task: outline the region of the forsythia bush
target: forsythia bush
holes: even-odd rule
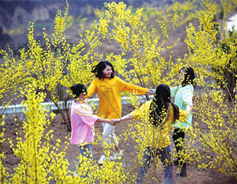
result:
[[[69,162],[65,157],[65,150],[58,150],[61,140],[57,140],[56,146],[51,146],[50,141],[54,133],[49,129],[50,123],[49,118],[53,118],[54,114],[50,114],[41,103],[48,97],[58,108],[67,126],[67,131],[71,130],[70,121],[61,108],[56,91],[58,84],[67,88],[76,83],[82,83],[88,86],[93,77],[90,69],[102,59],[111,61],[117,73],[127,81],[144,87],[153,88],[162,83],[172,86],[178,85],[177,77],[179,69],[184,65],[188,65],[194,68],[197,78],[196,83],[200,90],[195,94],[193,112],[193,126],[189,132],[185,144],[186,150],[185,157],[187,162],[196,164],[199,168],[212,169],[237,178],[237,158],[236,107],[234,98],[231,106],[221,88],[221,84],[217,83],[215,79],[224,80],[211,69],[222,65],[223,70],[230,70],[230,65],[226,64],[230,57],[236,58],[236,52],[229,52],[228,56],[215,50],[219,48],[215,38],[219,30],[214,29],[216,24],[222,29],[225,25],[213,21],[214,17],[222,8],[210,1],[203,1],[200,7],[196,6],[194,2],[188,1],[183,4],[176,3],[161,10],[148,6],[141,8],[133,9],[122,2],[118,3],[105,3],[105,10],[94,10],[98,20],[93,23],[92,29],[88,29],[80,33],[78,43],[72,44],[67,43],[65,29],[71,26],[68,22],[72,17],[67,18],[69,4],[67,4],[63,15],[59,10],[56,16],[53,35],[49,35],[43,30],[44,40],[42,44],[34,38],[34,24],[30,23],[28,30],[28,48],[19,49],[20,56],[15,58],[11,50],[0,50],[5,63],[0,66],[0,100],[5,107],[12,103],[12,95],[17,98],[23,96],[26,100],[22,100],[22,105],[26,107],[25,113],[27,118],[23,123],[23,134],[17,138],[16,148],[13,148],[14,154],[22,160],[14,169],[14,174],[9,174],[3,163],[5,156],[3,151],[0,152],[0,182],[5,183],[47,183],[51,182],[60,183],[93,183],[97,182],[104,183],[133,183],[136,176],[136,169],[141,163],[142,152],[145,146],[143,140],[145,127],[142,121],[132,123],[127,126],[120,125],[125,133],[117,137],[125,145],[128,141],[133,142],[130,154],[134,159],[130,160],[124,158],[123,162],[116,162],[106,161],[104,165],[100,167],[92,160],[87,161],[78,169],[78,173],[84,175],[88,170],[88,178],[83,178],[72,175],[72,172],[68,170]],[[185,42],[187,46],[188,53],[183,56],[176,55],[177,46],[180,39],[172,39],[177,29],[186,31]],[[117,49],[117,53],[99,53],[99,48],[106,42]],[[155,161],[154,180],[161,181],[156,174],[163,169],[159,161]],[[222,1],[222,7],[227,13],[237,1],[232,0],[228,3]],[[1,124],[0,145],[4,140],[4,117],[2,111],[1,118]],[[137,95],[129,95],[136,109],[139,105]],[[224,42],[232,47],[231,36],[227,35]],[[206,131],[200,129],[200,123],[208,126]],[[11,139],[8,139],[12,147],[14,146]],[[108,151],[105,156],[109,157],[110,153]],[[80,162],[85,158],[80,157]]]

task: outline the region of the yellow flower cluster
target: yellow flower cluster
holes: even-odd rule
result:
[[[84,83],[87,87],[93,78],[91,71],[93,66],[103,59],[112,62],[116,72],[127,81],[144,87],[153,88],[162,83],[172,86],[179,84],[178,80],[179,70],[182,66],[190,65],[194,68],[196,76],[196,83],[199,88],[195,90],[193,110],[193,127],[187,132],[188,136],[184,145],[186,150],[184,157],[186,162],[192,162],[200,168],[210,168],[221,172],[229,176],[237,177],[236,122],[236,102],[234,98],[231,103],[226,101],[226,94],[222,92],[223,83],[229,86],[222,71],[229,71],[236,78],[236,38],[236,32],[232,35],[227,36],[223,42],[231,48],[229,53],[223,52],[217,44],[216,37],[220,30],[215,29],[217,24],[220,28],[226,26],[213,21],[214,16],[221,9],[210,1],[203,1],[200,7],[196,6],[194,2],[188,1],[182,4],[177,3],[160,10],[149,5],[135,9],[122,2],[118,3],[105,3],[105,10],[94,10],[98,18],[93,24],[92,29],[82,29],[77,43],[69,44],[64,30],[73,25],[73,17],[67,15],[69,6],[67,2],[64,15],[58,10],[55,20],[54,32],[51,36],[43,29],[44,42],[45,46],[34,38],[34,23],[30,23],[28,30],[28,48],[19,50],[20,56],[16,58],[10,49],[0,51],[5,63],[0,66],[0,96],[1,104],[6,107],[12,103],[15,98],[26,97],[22,104],[26,108],[25,112],[27,119],[23,124],[23,137],[17,137],[16,149],[11,139],[8,140],[12,146],[15,156],[21,158],[21,162],[14,168],[14,174],[9,174],[3,163],[5,156],[3,152],[0,153],[0,182],[5,183],[48,183],[52,181],[59,183],[94,183],[98,181],[102,183],[131,183],[135,181],[137,167],[141,166],[143,152],[146,147],[144,140],[149,140],[152,145],[157,143],[157,138],[155,133],[151,131],[147,134],[147,125],[144,119],[127,125],[121,123],[120,125],[124,133],[118,136],[118,141],[129,153],[132,159],[115,162],[107,160],[113,154],[107,149],[106,154],[107,161],[100,167],[93,161],[81,156],[79,158],[80,165],[77,169],[79,175],[84,176],[87,172],[89,177],[72,176],[72,172],[68,170],[69,162],[65,157],[67,147],[63,150],[58,149],[62,140],[57,140],[56,146],[52,146],[50,141],[53,136],[53,131],[47,129],[54,114],[47,111],[42,104],[47,96],[58,108],[70,132],[70,123],[60,106],[59,101],[64,99],[67,108],[67,97],[70,92],[65,89],[77,83]],[[187,46],[188,53],[183,56],[176,55],[180,38],[171,39],[176,31],[186,31],[185,42]],[[116,48],[116,52],[100,53],[100,48],[104,46],[105,42]],[[136,108],[140,105],[136,94],[123,93],[131,98],[129,102]],[[155,159],[154,177],[162,168],[161,163]],[[222,1],[222,5],[225,12],[232,9],[231,2]],[[1,124],[0,143],[5,141],[3,137],[4,118],[1,113]],[[102,140],[97,129],[97,141],[93,144],[97,144]],[[216,68],[221,68],[220,72],[214,72]],[[77,20],[83,23],[85,19],[81,18]],[[112,149],[114,145],[106,145]],[[237,2],[232,0],[232,4]]]

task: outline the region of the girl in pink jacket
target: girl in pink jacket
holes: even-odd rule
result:
[[[92,108],[85,102],[85,98],[87,94],[87,90],[85,86],[82,84],[78,84],[71,87],[70,88],[75,98],[75,100],[72,105],[71,112],[71,125],[72,129],[71,136],[71,144],[77,144],[81,155],[91,159],[93,160],[92,151],[92,144],[94,137],[95,133],[94,132],[94,126],[96,122],[104,123],[108,123],[113,126],[115,121],[110,120],[99,117],[93,114]],[[84,177],[87,177],[87,172],[86,174]],[[80,168],[80,163],[79,166]]]

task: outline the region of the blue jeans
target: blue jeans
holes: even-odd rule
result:
[[[149,147],[144,151],[143,156],[143,166],[138,169],[137,174],[136,183],[142,183],[143,181],[143,179],[151,165],[153,161],[153,157],[158,156],[159,158],[162,162],[165,169],[164,178],[164,183],[167,184],[174,184],[174,181],[172,173],[173,169],[173,162],[172,164],[170,160],[171,154],[171,147],[170,145],[165,148],[159,149],[149,148]],[[168,159],[168,163],[167,161]]]
[[[78,146],[79,150],[81,155],[84,156],[89,159],[93,160],[92,149],[92,144],[88,144],[83,146]],[[88,172],[82,177],[85,178],[86,178],[88,173]],[[82,163],[81,162],[80,160],[79,164],[79,168],[80,168]]]

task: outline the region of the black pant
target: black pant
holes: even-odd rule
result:
[[[173,136],[172,136],[174,141],[178,157],[178,161],[179,165],[182,165],[184,160],[184,153],[185,153],[183,145],[184,145],[184,141],[185,133],[182,129],[178,128],[175,128],[174,131]]]

